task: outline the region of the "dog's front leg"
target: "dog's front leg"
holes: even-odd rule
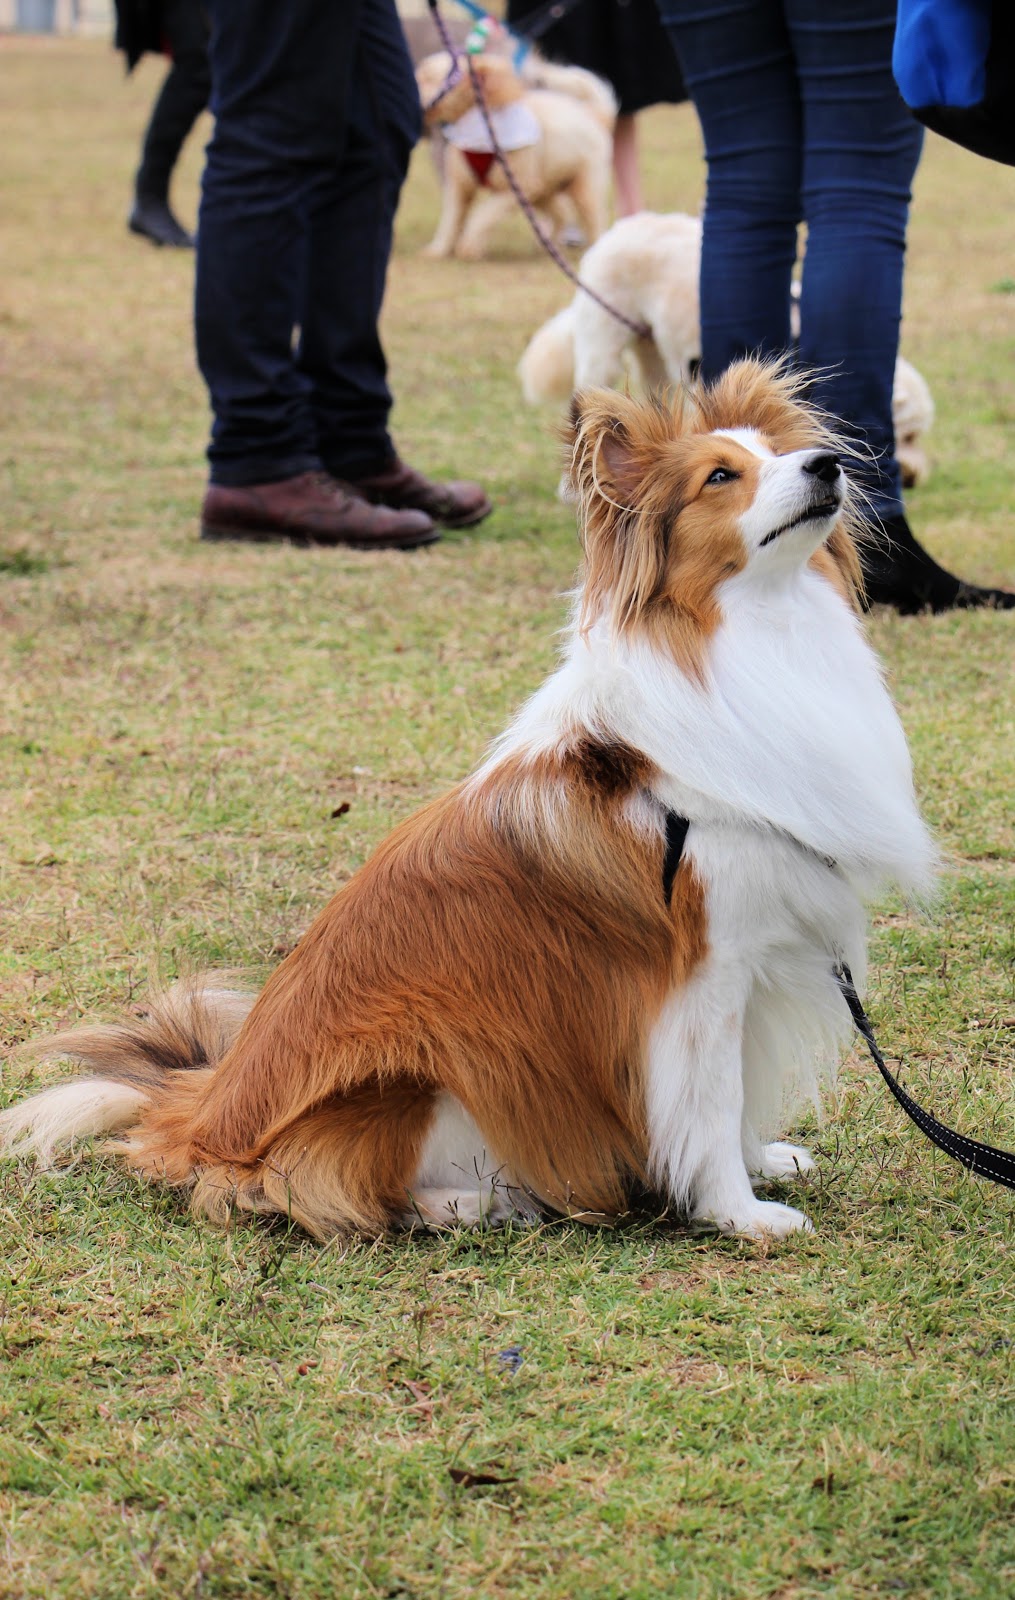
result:
[[[499,223],[513,214],[516,203],[510,191],[487,190],[480,195],[471,209],[463,227],[456,251],[458,258],[465,260],[480,260],[485,255],[492,234]]]
[[[449,145],[445,150],[441,213],[434,237],[421,253],[429,259],[445,259],[452,255],[462,230],[469,206],[478,189],[460,153]]]
[[[714,971],[694,978],[669,997],[653,1028],[648,1049],[646,1099],[652,1179],[693,1219],[714,1224],[721,1232],[763,1239],[782,1236],[812,1226],[802,1212],[782,1204],[758,1200],[753,1191],[742,1150],[743,1084],[742,1036],[747,989],[732,975]]]

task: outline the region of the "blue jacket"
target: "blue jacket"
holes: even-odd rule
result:
[[[976,152],[1015,165],[1015,5],[1012,0],[899,0],[893,59],[893,71],[905,102],[925,125]]]

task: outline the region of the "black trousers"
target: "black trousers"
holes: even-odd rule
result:
[[[229,485],[274,481],[322,466],[340,477],[366,475],[386,465],[394,452],[386,427],[391,401],[378,329],[396,207],[420,124],[419,94],[393,0],[211,0],[212,109],[217,119],[204,173],[198,232],[195,316],[198,360],[214,409],[209,455],[212,482]]]
[[[195,122],[209,103],[211,79],[208,57],[208,24],[206,7],[201,0],[163,0],[160,11],[160,26],[164,45],[168,47],[171,57],[171,66],[154,105],[143,143],[141,163],[135,180],[138,194],[165,200],[168,196],[170,178],[183,145]]]

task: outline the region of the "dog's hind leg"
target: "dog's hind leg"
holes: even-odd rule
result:
[[[521,1190],[512,1181],[488,1146],[479,1127],[453,1095],[439,1094],[411,1186],[402,1220],[405,1225],[478,1227],[512,1219],[531,1220],[536,1213]]]
[[[608,221],[608,186],[607,169],[601,171],[588,164],[578,173],[565,191],[574,206],[579,222],[589,242],[593,243],[605,232]]]

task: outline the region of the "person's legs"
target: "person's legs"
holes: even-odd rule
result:
[[[209,453],[212,483],[232,486],[280,481],[321,467],[310,380],[293,359],[293,339],[304,312],[309,263],[311,205],[336,172],[344,152],[347,113],[359,15],[358,0],[334,6],[299,0],[279,6],[272,0],[210,0],[214,133],[208,149],[199,219],[195,304],[197,360],[209,389],[214,417]]]
[[[478,484],[460,480],[436,484],[399,460],[387,428],[391,402],[378,326],[392,244],[393,223],[411,152],[422,129],[419,93],[394,0],[362,0],[361,23],[351,89],[345,150],[339,171],[323,182],[311,205],[308,279],[299,356],[299,369],[309,379],[319,455],[327,470],[373,502],[423,513],[448,527],[471,527],[488,516],[492,504]]]
[[[937,565],[915,539],[906,521],[892,419],[892,396],[900,330],[905,243],[911,188],[924,134],[901,100],[890,69],[896,10],[892,0],[852,0],[848,7],[823,0],[783,0],[801,88],[804,140],[802,199],[808,235],[801,291],[799,362],[815,372],[811,398],[840,420],[863,453],[851,468],[865,493],[874,542],[865,559],[869,597],[908,610],[984,604],[1011,605],[1012,596],[967,585]]]
[[[420,512],[371,505],[325,474],[321,460],[312,380],[297,364],[293,338],[305,319],[310,270],[311,215],[342,163],[355,46],[360,20],[358,0],[334,6],[323,0],[290,0],[283,8],[268,0],[211,0],[211,58],[216,124],[203,178],[194,311],[198,361],[210,393],[214,418],[208,453],[212,477],[202,507],[201,536],[208,539],[273,539],[408,548],[438,537],[431,518]]]
[[[638,150],[637,122],[635,113],[621,113],[617,116],[613,137],[613,167],[617,217],[633,215],[644,209]]]
[[[800,364],[816,371],[812,398],[843,422],[852,438],[871,454],[860,463],[862,481],[876,516],[892,515],[901,510],[901,481],[895,456],[891,404],[900,325],[905,244],[911,186],[922,144],[922,130],[900,100],[890,69],[896,6],[889,0],[852,0],[848,8],[826,0],[784,0],[803,102],[803,210],[808,232],[802,281]]]
[[[392,0],[292,0],[284,7],[267,0],[211,0],[214,134],[208,153],[200,214],[195,304],[198,361],[212,400],[211,481],[201,517],[204,537],[302,537],[321,542],[409,545],[434,536],[433,519],[461,525],[480,520],[491,508],[481,489],[471,484],[436,485],[399,464],[385,428],[390,401],[377,327],[394,212],[419,118],[419,101]],[[335,474],[374,472],[354,493]]]
[[[339,167],[324,176],[310,203],[308,268],[298,366],[309,382],[320,457],[330,472],[352,480],[383,469],[396,452],[386,429],[391,402],[378,326],[392,244],[393,223],[408,164],[421,127],[419,94],[394,0],[361,0],[361,21],[350,88],[344,153]]]
[[[776,354],[789,348],[790,281],[797,250],[797,225],[800,219],[801,113],[796,73],[780,0],[659,0],[660,10],[677,53],[702,126],[708,167],[701,270],[702,373],[708,380],[719,375],[731,361],[750,353]]]
[[[171,176],[184,143],[199,115],[208,105],[211,84],[206,13],[200,0],[167,0],[162,9],[162,25],[171,56],[171,65],[153,109],[143,144],[141,162],[135,179],[135,202],[129,223],[132,231],[141,233],[161,244],[191,246],[194,242],[172,215],[168,202]]]

